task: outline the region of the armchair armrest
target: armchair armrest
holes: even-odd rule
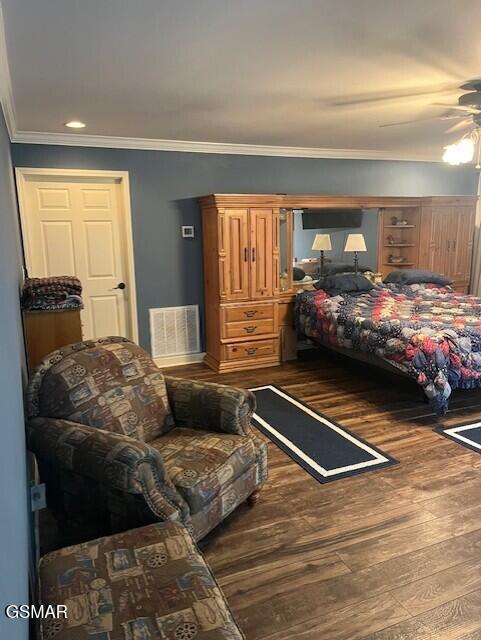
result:
[[[104,488],[132,494],[141,494],[154,514],[162,520],[178,520],[185,522],[189,520],[188,506],[175,488],[168,475],[160,454],[146,443],[134,439],[128,436],[105,431],[63,419],[35,418],[29,421],[27,430],[28,446],[40,461],[58,469],[94,480]]]
[[[198,428],[238,435],[250,435],[250,419],[256,408],[255,396],[249,391],[234,387],[212,383],[188,380],[165,376],[168,398],[176,426],[183,427]]]

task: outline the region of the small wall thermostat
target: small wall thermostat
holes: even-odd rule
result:
[[[194,238],[194,226],[182,226],[181,229],[182,237],[185,238]]]

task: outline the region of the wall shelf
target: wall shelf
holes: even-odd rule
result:
[[[409,209],[384,209],[379,215],[379,234],[378,257],[379,271],[385,274],[390,270],[416,268],[419,260],[419,248],[421,213],[421,207],[413,207]],[[404,220],[407,224],[391,224],[394,217],[397,221]],[[402,259],[402,262],[390,262],[396,260]]]

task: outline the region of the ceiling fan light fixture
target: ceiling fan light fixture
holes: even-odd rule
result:
[[[472,161],[474,156],[475,146],[473,139],[470,137],[464,137],[458,144],[458,152],[460,155],[461,163],[468,163]]]
[[[447,145],[444,149],[445,149],[442,157],[443,161],[451,165],[459,165],[460,161],[456,143],[451,145]]]
[[[470,162],[473,160],[475,149],[475,143],[472,137],[465,137],[457,143],[446,146],[443,156],[443,161],[453,165],[465,164]]]

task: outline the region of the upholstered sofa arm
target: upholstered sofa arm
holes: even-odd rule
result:
[[[197,428],[239,435],[248,435],[250,431],[250,419],[256,407],[255,396],[249,391],[234,387],[212,383],[194,381],[165,376],[168,398],[176,426],[183,427]]]
[[[36,456],[40,463],[45,463],[63,471],[94,480],[101,487],[130,494],[141,494],[154,514],[163,520],[177,520],[185,522],[190,518],[187,505],[174,486],[169,478],[160,455],[156,450],[145,443],[124,435],[101,430],[67,420],[47,418],[34,418],[29,421],[27,431],[29,448]]]

